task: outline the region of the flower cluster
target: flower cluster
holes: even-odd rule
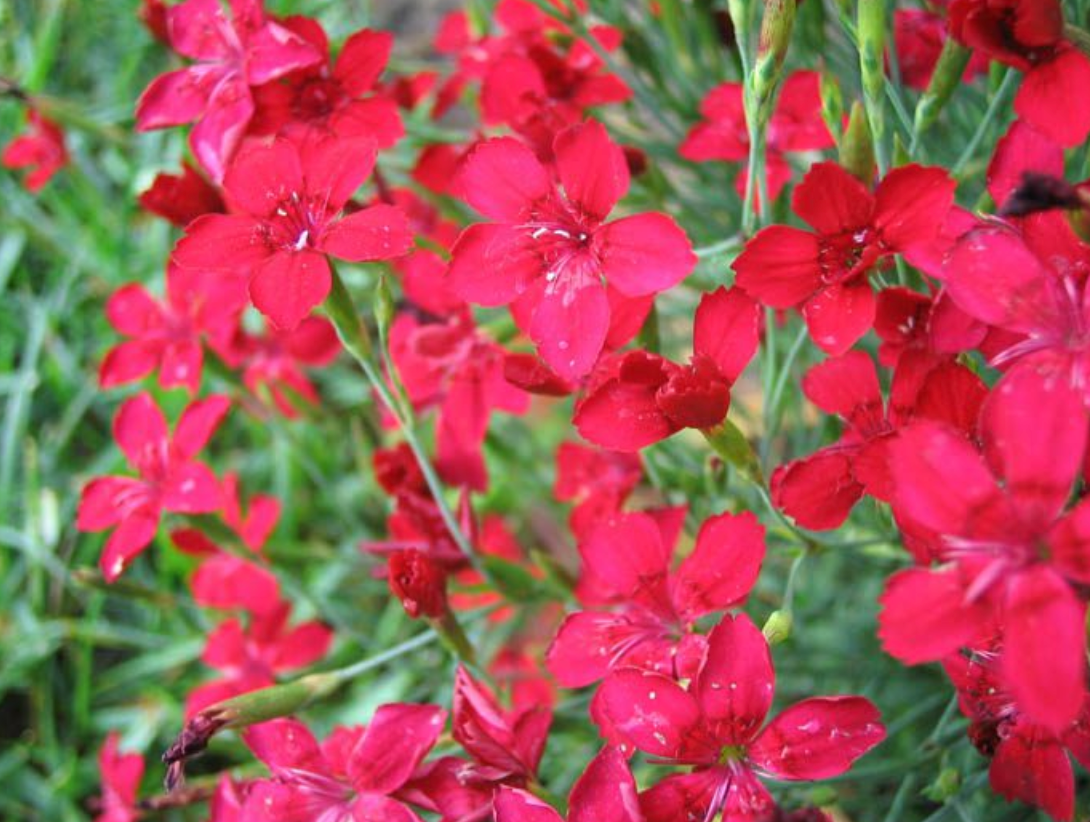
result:
[[[862,6],[850,32],[862,51],[863,97],[844,118],[840,90],[820,65],[784,71],[796,3],[766,2],[759,39],[735,13],[730,47],[740,69],[688,88],[684,127],[641,135],[628,121],[647,84],[619,58],[649,48],[637,29],[599,23],[593,2],[499,0],[491,27],[467,11],[446,16],[433,46],[454,68],[389,77],[393,35],[363,28],[333,42],[317,18],[273,15],[260,0],[146,0],[146,25],[180,60],[149,84],[134,107],[137,132],[187,126],[189,156],[177,171],[160,173],[137,201],[175,239],[158,288],[131,281],[109,295],[104,314],[117,337],[98,360],[101,389],[140,385],[115,414],[112,434],[129,467],[85,482],[75,516],[80,532],[107,532],[98,559],[108,585],[173,545],[206,630],[201,662],[214,672],[184,694],[185,730],[167,754],[173,795],[139,799],[144,761],[108,736],[101,750],[100,822],[129,822],[156,808],[207,800],[211,821],[508,822],[561,820],[547,746],[577,725],[583,759],[566,763],[570,822],[764,822],[842,818],[788,784],[840,778],[887,738],[882,694],[830,696],[814,675],[785,688],[784,663],[807,655],[790,635],[798,568],[862,534],[884,549],[871,636],[899,664],[933,665],[934,683],[959,705],[996,793],[1067,821],[1075,817],[1074,759],[1090,768],[1087,620],[1090,562],[1087,441],[1090,411],[1090,188],[1065,176],[1090,132],[1090,35],[1065,20],[1060,0],[953,0],[898,11],[888,22]],[[369,667],[330,667],[360,646],[281,566],[276,529],[293,500],[259,492],[258,474],[234,464],[244,433],[268,424],[296,431],[317,419],[350,432],[330,398],[352,390],[375,414],[350,421],[358,472],[381,502],[355,500],[367,528],[338,536],[367,582],[391,599],[382,626],[407,613],[456,658],[451,684],[375,706],[368,720],[305,723],[305,710]],[[964,166],[917,149],[936,106],[989,72],[1021,81],[975,197]],[[68,160],[60,128],[23,93],[30,130],[4,150],[4,166],[34,166],[24,185],[36,191]],[[234,728],[253,756],[210,790],[176,788],[183,760]],[[680,190],[692,176],[725,182],[723,197],[742,209],[725,227],[685,206]],[[921,93],[912,132],[889,139],[882,105]],[[554,499],[523,499],[523,476],[543,472]],[[677,3],[648,4],[647,18],[670,35]],[[690,237],[719,238],[741,225],[743,234],[696,249]],[[774,650],[789,705],[777,707]],[[776,345],[784,328],[798,328],[791,349]],[[798,406],[785,423],[784,396],[795,394]],[[1005,79],[985,117],[998,117]],[[770,580],[790,564],[783,589]]]

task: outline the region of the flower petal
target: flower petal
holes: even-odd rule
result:
[[[329,293],[332,280],[328,263],[323,255],[309,250],[299,251],[281,251],[272,255],[256,269],[250,281],[249,292],[255,307],[260,311],[279,329],[289,331],[297,327],[313,308],[320,304]]]
[[[348,774],[356,790],[384,794],[390,794],[402,787],[435,744],[445,725],[447,711],[435,705],[389,704],[378,708],[349,760]]]
[[[774,693],[774,672],[768,644],[761,631],[746,614],[725,616],[709,635],[705,662],[693,685],[693,691],[702,709],[705,719],[714,722],[711,732],[720,745],[747,745],[756,734],[771,707]]]
[[[625,295],[635,297],[666,291],[685,279],[695,267],[697,260],[687,236],[672,218],[660,213],[646,213],[624,218],[605,224],[593,234],[593,242],[602,266],[602,272],[608,282]]]
[[[468,155],[461,170],[459,182],[463,195],[468,203],[485,216],[497,221],[516,222],[526,219],[535,203],[549,195],[553,189],[548,172],[529,148],[515,138],[501,137],[483,141]]]
[[[671,579],[671,595],[676,608],[683,619],[690,622],[713,611],[725,610],[742,604],[756,580],[765,554],[765,531],[751,512],[745,512],[737,515],[726,513],[708,518],[701,526],[693,552],[687,556]]]
[[[553,145],[558,175],[569,201],[583,212],[598,221],[604,220],[628,190],[630,180],[628,166],[623,150],[609,136],[604,126],[595,120],[569,127],[558,134]],[[622,291],[628,290],[618,284]]]
[[[352,213],[331,225],[323,234],[321,240],[321,250],[337,258],[355,262],[391,259],[404,254],[411,248],[413,241],[413,231],[407,217],[400,208],[383,204],[377,204]]]

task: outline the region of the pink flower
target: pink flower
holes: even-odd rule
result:
[[[736,515],[727,513],[709,518],[701,527],[693,550],[676,569],[671,568],[672,540],[665,539],[658,523],[645,513],[620,514],[596,528],[578,545],[584,566],[578,593],[585,604],[597,608],[573,613],[562,624],[547,653],[547,666],[562,687],[580,687],[593,683],[621,665],[686,677],[699,665],[705,639],[694,632],[695,621],[708,614],[742,605],[756,580],[765,554],[764,529],[749,512]]]
[[[687,689],[668,676],[635,669],[616,670],[602,684],[591,707],[593,716],[606,738],[643,751],[665,762],[695,767],[692,773],[670,776],[640,795],[640,805],[647,822],[676,822],[681,819],[713,819],[721,810],[731,822],[764,820],[775,811],[775,802],[757,777],[763,774],[779,780],[812,780],[832,778],[848,771],[855,760],[886,738],[877,708],[866,698],[851,696],[809,698],[788,707],[765,726],[764,722],[773,701],[774,675],[769,648],[759,629],[744,615],[726,617],[710,632],[705,662]]]
[[[838,443],[776,468],[770,482],[773,501],[803,527],[822,531],[840,526],[864,493],[887,502],[893,490],[888,468],[888,450],[899,428],[915,418],[942,420],[968,433],[975,428],[978,411],[987,391],[982,381],[966,367],[919,350],[902,353],[893,377],[888,404],[884,407],[876,369],[871,358],[863,351],[852,351],[812,367],[803,378],[803,392],[823,412],[841,417],[846,427]]]
[[[620,354],[603,361],[593,374],[585,395],[577,404],[573,421],[581,436],[597,445],[621,451],[636,451],[688,427],[706,430],[722,423],[730,407],[730,389],[747,366],[758,345],[761,315],[759,306],[743,290],[721,288],[702,296],[693,324],[693,353],[690,365],[683,367],[662,357],[639,349]]]
[[[142,285],[134,283],[123,286],[112,294],[106,305],[107,318],[116,331],[129,338],[111,349],[101,363],[98,380],[103,388],[110,388],[140,379],[157,370],[162,388],[186,387],[192,395],[200,389],[203,361],[202,336],[215,340],[225,339],[233,332],[245,303],[244,285],[239,281],[169,265],[166,275],[167,297],[162,303],[155,300]]]
[[[255,109],[249,86],[261,85],[297,69],[319,62],[322,55],[304,40],[277,23],[267,20],[260,0],[232,0],[230,19],[219,0],[186,0],[166,11],[170,45],[180,54],[198,62],[194,65],[160,75],[145,89],[138,102],[136,112],[137,129],[143,131],[197,122],[189,137],[193,153],[215,181],[221,181]]]
[[[37,192],[48,182],[57,171],[68,163],[69,157],[65,146],[63,133],[59,126],[31,107],[27,112],[28,133],[16,137],[5,147],[0,157],[0,165],[10,169],[30,168],[23,185],[31,192]]]
[[[249,275],[249,293],[254,305],[280,329],[293,330],[326,297],[332,285],[327,255],[350,261],[387,259],[405,253],[413,239],[403,212],[391,206],[375,205],[340,216],[348,199],[370,173],[374,163],[374,147],[368,140],[331,138],[306,143],[303,147],[285,139],[243,151],[229,169],[223,184],[230,202],[239,212],[231,215],[208,214],[191,223],[172,256],[178,266]]]
[[[249,131],[259,135],[288,135],[301,138],[326,135],[370,138],[379,149],[391,147],[404,133],[396,103],[389,98],[374,94],[376,81],[386,66],[393,44],[393,36],[389,33],[363,29],[349,36],[341,48],[335,62],[331,59],[328,39],[320,24],[308,18],[296,16],[283,20],[283,26],[311,45],[322,57],[321,61],[297,69],[283,76],[280,80],[262,85],[253,91],[257,110]]]
[[[542,357],[562,378],[575,379],[589,373],[605,343],[611,321],[604,280],[628,297],[642,297],[666,290],[685,278],[697,262],[684,233],[670,217],[656,213],[639,214],[606,223],[609,213],[628,189],[629,174],[623,151],[611,141],[601,123],[591,121],[562,131],[555,139],[556,171],[564,191],[559,190],[548,171],[527,147],[510,137],[482,142],[464,163],[462,182],[468,202],[495,222],[469,226],[455,244],[449,274],[454,291],[467,301],[489,307],[514,303],[529,318],[528,329]]]
[[[209,468],[193,459],[219,424],[229,407],[228,398],[213,396],[191,403],[182,414],[171,436],[168,432],[166,421],[149,394],[143,393],[124,403],[114,420],[114,438],[139,476],[110,476],[93,479],[82,489],[76,526],[82,531],[98,531],[114,528],[100,556],[100,566],[107,582],[115,581],[132,559],[146,548],[155,536],[162,511],[186,514],[212,513],[221,507],[222,501],[219,485]]]
[[[143,757],[137,753],[122,754],[119,750],[120,735],[113,731],[108,735],[99,752],[98,760],[102,783],[101,810],[95,818],[95,822],[135,822],[141,815],[137,807],[137,796],[145,768]]]
[[[607,746],[591,761],[572,789],[569,801],[568,822],[644,822],[640,811],[636,786],[624,756],[618,749]],[[525,791],[504,787],[498,792],[494,802],[496,822],[564,822],[564,818],[540,799]]]
[[[304,367],[319,368],[330,365],[341,352],[341,345],[332,323],[321,317],[311,316],[304,319],[292,331],[270,328],[261,336],[243,338],[239,345],[239,353],[243,358],[243,381],[247,388],[261,400],[271,400],[276,409],[288,419],[298,418],[303,402],[316,406],[321,401],[318,392],[306,374]]]
[[[638,454],[604,450],[572,442],[563,442],[558,448],[556,454],[556,479],[553,491],[556,500],[575,502],[569,521],[571,530],[578,537],[584,536],[596,525],[619,511],[623,503],[642,478],[642,464]]]
[[[398,797],[401,790],[436,743],[445,723],[446,711],[435,705],[389,704],[378,707],[366,728],[337,728],[320,746],[309,730],[297,720],[281,719],[253,726],[244,731],[244,740],[272,772],[272,779],[255,782],[247,796],[243,818],[256,822],[305,822],[352,819],[362,822],[420,822],[420,817]]]
[[[843,354],[872,327],[875,316],[875,297],[867,276],[882,259],[894,253],[904,254],[924,249],[936,239],[953,204],[955,183],[943,169],[908,165],[891,170],[872,193],[862,183],[834,162],[815,164],[792,195],[793,211],[815,229],[811,232],[780,225],[765,228],[752,238],[733,264],[737,284],[766,305],[777,309],[799,307],[815,343],[828,354]]]
[[[920,422],[905,429],[890,447],[890,468],[895,486],[893,505],[899,519],[926,533],[939,566],[910,568],[892,576],[883,595],[879,634],[887,651],[908,664],[937,660],[988,637],[998,623],[1004,635],[1000,673],[1019,710],[1039,724],[1058,730],[1074,720],[1085,698],[1086,606],[1072,585],[1090,582],[1089,506],[1084,503],[1067,513],[1062,512],[1082,466],[1087,434],[1080,398],[1062,382],[1028,368],[1009,375],[992,392],[981,411],[982,454],[958,431],[936,423]]]
[[[834,141],[822,119],[818,71],[798,71],[787,77],[768,126],[766,168],[769,200],[775,200],[791,177],[791,169],[784,155],[793,152],[815,151],[833,147]],[[696,162],[723,160],[742,164],[735,182],[740,196],[744,196],[749,148],[749,139],[743,105],[743,92],[741,83],[725,83],[711,90],[701,103],[702,122],[693,127],[679,148],[680,156]]]

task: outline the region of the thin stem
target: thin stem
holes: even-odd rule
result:
[[[701,247],[694,249],[694,254],[699,258],[704,258],[711,257],[730,252],[740,248],[743,242],[741,237],[734,236],[710,245]]]
[[[966,164],[971,160],[986,132],[997,117],[1009,92],[1017,81],[1020,75],[1011,68],[1007,68],[1003,80],[992,99],[978,128],[975,132],[951,170],[951,175],[957,179]]]

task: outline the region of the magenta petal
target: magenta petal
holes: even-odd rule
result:
[[[828,359],[809,369],[803,378],[802,387],[807,398],[826,413],[838,415],[849,421],[856,421],[861,414],[876,415],[880,418],[882,413],[882,398],[876,369],[869,355],[862,351],[851,351],[840,356]]]
[[[530,335],[537,345],[540,356],[562,378],[576,380],[589,372],[599,357],[609,326],[609,306],[604,287],[593,283],[581,287],[558,280],[544,291],[531,320]]]
[[[247,43],[246,80],[250,85],[258,86],[302,68],[314,65],[323,59],[323,55],[311,44],[285,27],[268,20],[249,36]]]
[[[751,512],[745,512],[737,515],[727,513],[711,517],[704,522],[697,536],[694,550],[682,563],[671,580],[673,602],[685,621],[692,621],[710,612],[735,607],[744,601],[757,578],[765,553],[764,529]]]
[[[887,653],[908,664],[937,661],[980,638],[990,624],[991,608],[987,601],[969,601],[966,594],[973,580],[958,565],[939,570],[912,568],[900,571],[891,577],[880,599],[883,609],[879,618],[879,636]]]
[[[350,96],[359,96],[370,90],[386,67],[393,45],[394,37],[389,32],[385,32],[363,29],[356,32],[346,40],[338,56],[334,71],[334,76]]]
[[[1063,149],[1056,142],[1042,134],[1024,120],[1016,120],[997,144],[986,173],[987,189],[998,208],[1002,207],[1010,195],[1022,182],[1023,174],[1030,172],[1062,178],[1064,173]]]
[[[525,220],[536,202],[550,194],[553,189],[548,172],[530,149],[516,139],[509,137],[501,137],[485,141],[474,148],[465,161],[460,176],[460,182],[465,198],[475,209],[493,220],[515,222]]]
[[[702,718],[696,699],[670,678],[657,674],[626,668],[612,673],[600,686],[595,698],[596,712],[595,719],[606,738],[625,740],[627,749],[630,745],[656,756],[672,758],[692,753],[687,746]],[[713,742],[709,742],[700,752],[713,759],[719,751]]]
[[[985,454],[997,475],[1004,479],[1006,488],[1023,517],[1033,522],[1049,524],[1063,507],[1082,468],[1087,436],[1087,420],[1081,397],[1056,375],[1042,375],[1032,368],[1017,368],[1002,379],[984,403],[981,413],[980,424],[985,444]]]
[[[1066,752],[1063,747],[1053,735],[1028,723],[1019,723],[1008,737],[1002,740],[997,748],[989,771],[990,785],[994,791],[1008,800],[1018,800],[1042,809],[1058,822],[1068,822],[1073,818],[1075,788],[1073,771]]]
[[[375,143],[368,137],[349,137],[345,136],[308,141],[303,147],[301,157],[306,189],[310,194],[322,196],[329,212],[340,211],[351,197],[372,172],[376,158]]]
[[[737,284],[765,305],[776,308],[791,308],[807,300],[821,287],[823,273],[819,263],[820,241],[816,235],[796,228],[785,226],[770,226],[762,230],[746,243],[745,248],[732,264]]]
[[[607,746],[592,760],[573,788],[570,797],[569,822],[642,822],[636,786],[626,760],[622,753],[616,748]]]
[[[446,711],[435,705],[389,704],[378,708],[359,743],[352,753],[348,766],[348,773],[355,788],[360,791],[389,794],[402,787],[435,744],[445,725]]]
[[[196,157],[212,178],[217,181],[222,179],[254,111],[254,104],[248,87],[239,76],[222,80],[213,91],[203,116],[190,133],[189,143]]]
[[[706,718],[715,721],[721,735],[716,741],[719,745],[745,745],[753,738],[771,707],[774,693],[774,672],[768,644],[759,628],[744,613],[734,617],[727,615],[710,633],[705,663],[693,685],[693,690]]]
[[[244,741],[258,759],[267,765],[274,774],[285,771],[299,770],[322,774],[329,768],[314,737],[304,724],[295,719],[276,719],[248,727],[243,733]]]
[[[660,590],[667,576],[669,556],[658,525],[650,515],[640,512],[619,514],[599,524],[578,546],[585,567],[601,585],[617,596],[627,599],[641,593],[651,593]]]
[[[1004,640],[1002,671],[1006,682],[1020,709],[1036,722],[1055,732],[1063,731],[1077,716],[1086,696],[1086,638],[1085,627],[1086,607],[1062,578],[1047,566],[1039,565],[1014,575],[1009,584],[1003,616]]]
[[[670,775],[640,794],[640,808],[647,822],[677,822],[681,820],[706,820],[713,801],[722,785],[732,779],[732,773],[723,768],[711,768],[690,773]],[[728,822],[748,822],[752,818],[748,815],[741,817],[727,817]]]
[[[811,780],[831,778],[847,771],[854,761],[885,739],[886,734],[878,709],[868,700],[861,697],[845,696],[811,698],[792,705],[772,720],[749,749],[749,757],[756,767],[779,778],[797,780]]]
[[[623,150],[611,140],[604,126],[595,120],[589,120],[561,131],[554,140],[554,150],[558,174],[568,200],[586,214],[599,221],[604,220],[627,191],[629,184],[629,169]]]
[[[840,527],[864,493],[863,485],[856,479],[853,469],[856,451],[834,446],[819,451],[809,457],[798,459],[776,468],[769,483],[774,504],[795,520],[798,525],[815,530],[827,530]]]
[[[693,270],[697,261],[686,233],[667,215],[656,213],[646,213],[624,218],[608,223],[594,233],[594,246],[601,262],[602,272],[608,282],[626,296],[637,297],[665,291],[682,281]]]
[[[225,175],[223,185],[229,200],[234,207],[257,217],[270,217],[282,203],[293,195],[304,193],[304,178],[298,150],[295,144],[287,140],[279,140],[269,145],[260,144],[242,150],[231,164]]]
[[[216,214],[208,214],[197,218],[187,228],[186,234],[176,245],[172,255],[173,262],[182,268],[218,271],[247,271],[273,253],[261,238],[262,224],[251,217]]]
[[[322,254],[307,250],[297,252],[288,250],[275,253],[256,269],[250,281],[249,289],[254,305],[278,328],[286,331],[295,329],[329,293],[332,281],[328,262]]]
[[[502,786],[495,795],[493,806],[495,817],[495,822],[564,822],[563,817],[544,801],[525,791]]]
[[[321,239],[321,250],[337,258],[355,262],[391,259],[406,253],[413,244],[413,231],[405,214],[398,207],[382,204],[377,204],[350,214],[335,223],[326,230]]]
[[[1090,130],[1090,99],[1085,90],[1090,87],[1090,59],[1073,46],[1062,51],[1052,59],[1039,63],[1026,74],[1014,102],[1015,111],[1033,126],[1065,147],[1077,145],[1085,140]]]
[[[792,199],[793,211],[822,235],[835,235],[845,231],[853,231],[870,224],[874,205],[874,199],[867,187],[850,173],[835,162],[827,161],[812,166],[801,183],[796,187]]]
[[[678,427],[663,413],[656,400],[657,391],[669,378],[671,364],[657,356],[636,351],[626,355],[620,366],[618,375],[591,389],[577,406],[573,421],[581,436],[587,440],[605,448],[626,452],[636,451],[645,446],[665,438],[677,431]]]
[[[739,288],[720,288],[702,296],[694,317],[693,348],[694,354],[703,355],[712,359],[722,376],[732,383],[737,379],[753,357],[758,345],[761,320],[761,309],[746,292]]]
[[[188,405],[175,427],[172,442],[174,453],[184,459],[192,458],[202,449],[222,421],[230,407],[230,399],[223,395],[211,395]]]
[[[162,328],[165,320],[163,310],[142,285],[137,283],[130,283],[119,288],[112,293],[106,304],[105,311],[108,320],[115,330],[127,336],[136,337],[142,336],[150,330]]]
[[[107,529],[118,523],[122,516],[123,507],[121,503],[122,497],[144,487],[143,483],[130,477],[108,476],[93,479],[83,488],[78,505],[77,528],[81,531],[93,532]]]
[[[401,802],[386,796],[375,794],[363,793],[356,798],[351,807],[351,822],[422,822],[421,818],[412,810]]]
[[[111,582],[116,580],[135,556],[142,552],[153,540],[158,529],[158,511],[141,510],[125,518],[110,536],[105,545],[99,561],[100,568],[106,581]]]
[[[524,292],[533,280],[543,273],[543,262],[529,234],[515,226],[503,224],[475,224],[465,229],[454,244],[448,274],[451,289],[462,299],[480,305],[490,307],[508,304]]]
[[[624,637],[618,629],[624,629],[628,627],[625,621],[613,613],[584,611],[571,614],[562,623],[548,649],[546,656],[546,663],[549,671],[561,687],[570,688],[584,687],[601,679],[608,673],[614,658],[614,644]]]
[[[857,284],[842,286],[835,285],[824,288],[807,301],[801,310],[814,343],[828,354],[837,355],[845,353],[873,326],[876,313],[876,299],[869,283],[865,281]]]
[[[149,394],[142,393],[124,402],[113,422],[114,439],[125,454],[131,464],[143,473],[149,469],[157,469],[165,458],[167,450],[167,425],[164,416]]]
[[[158,76],[148,86],[140,96],[136,110],[136,126],[138,131],[144,131],[182,125],[196,120],[204,112],[212,87],[219,78],[207,72],[193,68],[184,68]]]
[[[210,513],[219,510],[222,505],[222,495],[218,482],[208,467],[198,463],[190,463],[175,470],[162,490],[162,505],[164,509],[175,513],[192,514]]]
[[[100,365],[99,374],[99,383],[102,388],[107,389],[143,378],[153,371],[160,362],[160,352],[157,344],[150,344],[142,340],[129,340],[114,346],[107,354]]]
[[[941,229],[954,202],[955,181],[944,169],[911,164],[892,169],[880,183],[876,192],[876,203],[873,224],[888,247],[898,251],[932,241]]]
[[[1046,540],[1051,563],[1065,577],[1084,584],[1090,584],[1090,500],[1084,499],[1060,519],[1051,530]]]

